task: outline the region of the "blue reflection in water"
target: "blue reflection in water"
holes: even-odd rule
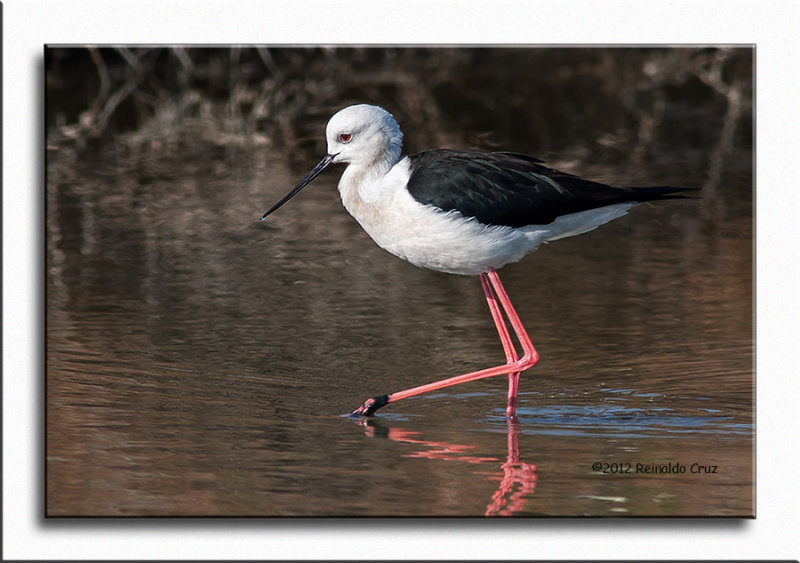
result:
[[[517,417],[523,428],[522,432],[528,434],[571,436],[610,436],[630,438],[668,438],[681,437],[687,434],[733,434],[742,436],[751,435],[754,425],[735,421],[733,416],[709,416],[680,414],[667,407],[656,407],[648,409],[626,407],[615,405],[542,405],[542,406],[518,408]],[[485,422],[494,426],[502,424],[505,420],[504,413],[498,408],[496,415],[486,418]]]

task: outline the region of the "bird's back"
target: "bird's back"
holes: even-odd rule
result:
[[[561,216],[628,202],[639,202],[684,196],[680,193],[694,189],[665,186],[641,188],[620,188],[585,179],[544,166],[540,159],[515,153],[440,149],[409,155],[410,171],[407,188],[414,199],[423,204],[434,206],[444,211],[455,211],[489,225],[520,227],[532,225],[548,225]]]

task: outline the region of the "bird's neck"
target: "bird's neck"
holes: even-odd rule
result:
[[[342,176],[338,187],[342,201],[345,207],[357,220],[361,222],[387,204],[392,195],[383,180],[399,160],[399,156],[385,154],[371,162],[355,163],[349,164]]]

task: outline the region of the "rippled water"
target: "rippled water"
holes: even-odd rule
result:
[[[419,270],[376,247],[342,208],[335,189],[340,169],[327,172],[265,224],[256,221],[320,156],[256,143],[219,148],[184,138],[195,147],[155,145],[135,156],[116,145],[69,160],[55,147],[48,156],[47,215],[47,515],[52,516],[115,515],[268,516],[695,515],[750,516],[754,514],[753,345],[751,169],[723,173],[721,184],[699,199],[640,206],[624,218],[586,235],[552,243],[500,274],[543,359],[522,376],[518,419],[504,419],[506,378],[492,378],[393,403],[368,420],[342,417],[366,398],[503,362],[503,355],[477,279]],[[692,159],[671,171],[669,183],[694,186],[706,177],[710,148],[696,147]],[[647,179],[646,172],[626,162],[592,169],[592,176],[623,184],[628,173]],[[579,161],[569,171],[586,173]]]

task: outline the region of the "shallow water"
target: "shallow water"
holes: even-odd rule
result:
[[[217,147],[187,136],[174,146],[155,143],[136,155],[119,143],[69,159],[60,147],[48,154],[47,227],[46,503],[48,516],[470,516],[493,515],[753,516],[754,512],[752,229],[751,169],[738,160],[701,199],[640,206],[623,218],[590,233],[550,244],[500,274],[542,358],[539,365],[522,375],[517,420],[504,418],[505,376],[462,385],[390,404],[370,420],[341,417],[367,398],[503,362],[503,354],[477,279],[419,270],[376,247],[342,208],[335,187],[341,169],[327,172],[262,225],[257,218],[304,175],[321,155],[256,142]],[[697,146],[669,174],[669,184],[696,185],[706,178],[715,147]],[[573,163],[570,171],[625,185],[627,174],[648,181],[647,170],[632,158],[604,166]]]

